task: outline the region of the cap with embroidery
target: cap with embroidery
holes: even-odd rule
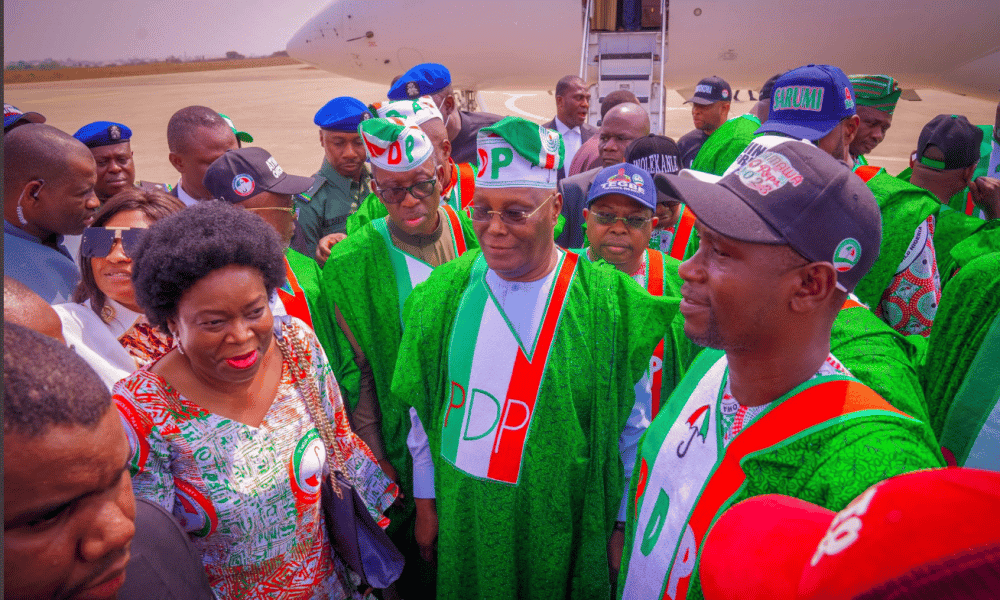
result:
[[[123,124],[106,121],[99,121],[83,126],[73,136],[89,148],[118,144],[128,141],[132,135],[132,130]]]
[[[23,112],[13,105],[4,103],[4,130],[5,132],[13,125],[23,120],[32,123],[45,123],[46,118],[38,112]]]
[[[449,71],[445,66],[435,63],[424,63],[415,66],[407,71],[391,86],[387,95],[389,100],[401,100],[414,99],[424,95],[431,95],[442,90],[451,84],[451,76]]]
[[[420,166],[432,156],[434,148],[427,136],[414,122],[393,117],[391,118],[372,118],[361,123],[358,130],[364,142],[370,159],[373,165],[379,168],[393,172],[406,172]]]
[[[720,178],[684,169],[679,175],[655,175],[654,180],[660,191],[687,204],[702,223],[726,237],[745,242],[789,246],[809,261],[832,263],[837,272],[837,287],[850,292],[871,267],[879,253],[882,229],[879,208],[872,193],[861,179],[846,165],[810,143],[789,140],[763,152],[738,169]]]
[[[705,600],[825,600],[858,599],[983,600],[1000,597],[1000,525],[995,517],[1000,501],[1000,473],[967,468],[927,469],[893,477],[869,487],[838,513],[800,499],[772,494],[747,499],[730,508],[716,521],[704,541],[699,562],[699,573]]]
[[[432,119],[443,119],[442,115],[431,97],[425,95],[412,100],[405,100],[374,103],[368,108],[380,118],[394,117],[412,121],[416,124],[420,125]]]
[[[364,103],[352,97],[337,97],[325,104],[316,114],[314,118],[314,123],[321,128],[334,131],[356,133],[359,125],[362,121],[370,118],[371,114]]]
[[[851,75],[849,79],[853,87],[856,103],[860,106],[866,106],[877,109],[892,115],[902,92],[901,88],[896,80],[891,76],[880,74],[863,74],[859,75]]]
[[[249,133],[237,130],[231,118],[224,114],[219,113],[223,119],[230,127],[237,139],[245,143],[252,143],[254,139]]]
[[[203,183],[213,197],[234,204],[243,202],[264,191],[280,194],[294,195],[304,192],[310,188],[313,182],[312,178],[287,174],[269,152],[259,147],[248,147],[228,151],[213,162],[207,171]]]
[[[656,194],[652,176],[646,170],[628,163],[622,163],[601,169],[595,176],[588,193],[587,202],[588,207],[601,197],[613,194],[623,195],[638,202],[641,206],[656,211]]]
[[[980,146],[984,136],[983,130],[971,124],[965,116],[940,114],[933,118],[922,130],[918,139],[917,154],[917,162],[932,169],[939,170],[946,170],[966,168],[977,163],[980,158]],[[943,154],[944,160],[926,157],[926,152],[934,146]]]
[[[842,119],[857,114],[852,86],[844,72],[835,66],[810,64],[787,72],[780,76],[774,85],[768,118],[756,133],[774,132],[798,139],[813,141],[819,140],[836,127]]]
[[[477,136],[478,158],[477,187],[499,188],[526,187],[550,189],[556,187],[558,169],[563,165],[565,153],[564,141],[559,133],[519,117],[507,117],[492,125],[480,129]]]
[[[722,101],[731,101],[731,88],[728,82],[721,78],[714,75],[703,79],[696,86],[694,95],[683,103],[693,103],[701,105],[707,105]]]

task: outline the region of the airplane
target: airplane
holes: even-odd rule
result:
[[[931,0],[830,1],[663,0],[643,1],[644,10],[659,3],[665,35],[657,39],[666,61],[658,61],[661,52],[655,48],[653,80],[659,79],[668,90],[692,85],[707,74],[719,75],[737,87],[757,89],[772,74],[809,63],[835,64],[848,73],[888,73],[907,88],[930,87],[996,100],[1000,82],[1000,20],[995,0],[971,0],[958,5]],[[591,84],[600,78],[593,35],[584,14],[593,14],[595,0],[402,0],[391,2],[367,0],[333,0],[303,25],[287,44],[287,53],[298,60],[347,77],[386,84],[416,64],[435,61],[449,67],[455,91],[464,91],[467,97],[480,90],[550,90],[561,76],[580,73]],[[599,11],[608,0],[596,0]]]

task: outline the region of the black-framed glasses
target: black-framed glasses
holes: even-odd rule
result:
[[[636,216],[620,217],[613,214],[601,212],[593,212],[594,218],[597,223],[604,226],[609,226],[620,220],[628,227],[634,229],[640,229],[652,220],[652,217],[646,218]]]
[[[536,213],[551,199],[558,193],[554,192],[537,207],[531,211],[512,209],[506,209],[498,211],[490,210],[483,206],[472,206],[471,213],[471,220],[478,222],[488,222],[492,220],[492,215],[497,214],[500,218],[501,222],[508,225],[517,225],[525,222]]]
[[[424,199],[431,195],[435,190],[437,182],[436,177],[428,180],[418,182],[408,187],[387,187],[389,188],[376,187],[375,191],[377,196],[386,202],[393,204],[401,203],[405,198],[407,194],[411,195],[417,199]]]
[[[120,241],[123,253],[130,259],[146,229],[147,228],[117,227],[86,227],[82,236],[80,250],[82,256],[92,258],[96,257],[101,258],[108,256],[114,247],[116,241]]]

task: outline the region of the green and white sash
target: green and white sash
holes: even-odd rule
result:
[[[461,299],[449,347],[448,376],[450,380],[450,398],[442,423],[441,455],[448,462],[471,476],[515,485],[519,483],[523,459],[546,367],[579,258],[576,254],[565,253],[558,266],[533,346],[524,347],[485,280],[488,267],[483,256],[478,257],[470,275],[470,282]]]

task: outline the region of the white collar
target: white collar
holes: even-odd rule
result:
[[[581,126],[572,127],[572,128],[563,123],[558,116],[555,119],[556,128],[559,133],[564,135],[569,132],[581,133]]]
[[[198,203],[199,201],[187,193],[182,186],[183,179],[179,178],[177,185],[177,189],[178,197],[186,206],[192,206]]]
[[[132,328],[141,318],[144,318],[144,314],[136,312],[115,301],[109,297],[106,297],[105,304],[106,308],[110,307],[114,311],[114,316],[106,324],[114,337],[119,338]],[[90,301],[88,300],[86,304],[90,309]]]

